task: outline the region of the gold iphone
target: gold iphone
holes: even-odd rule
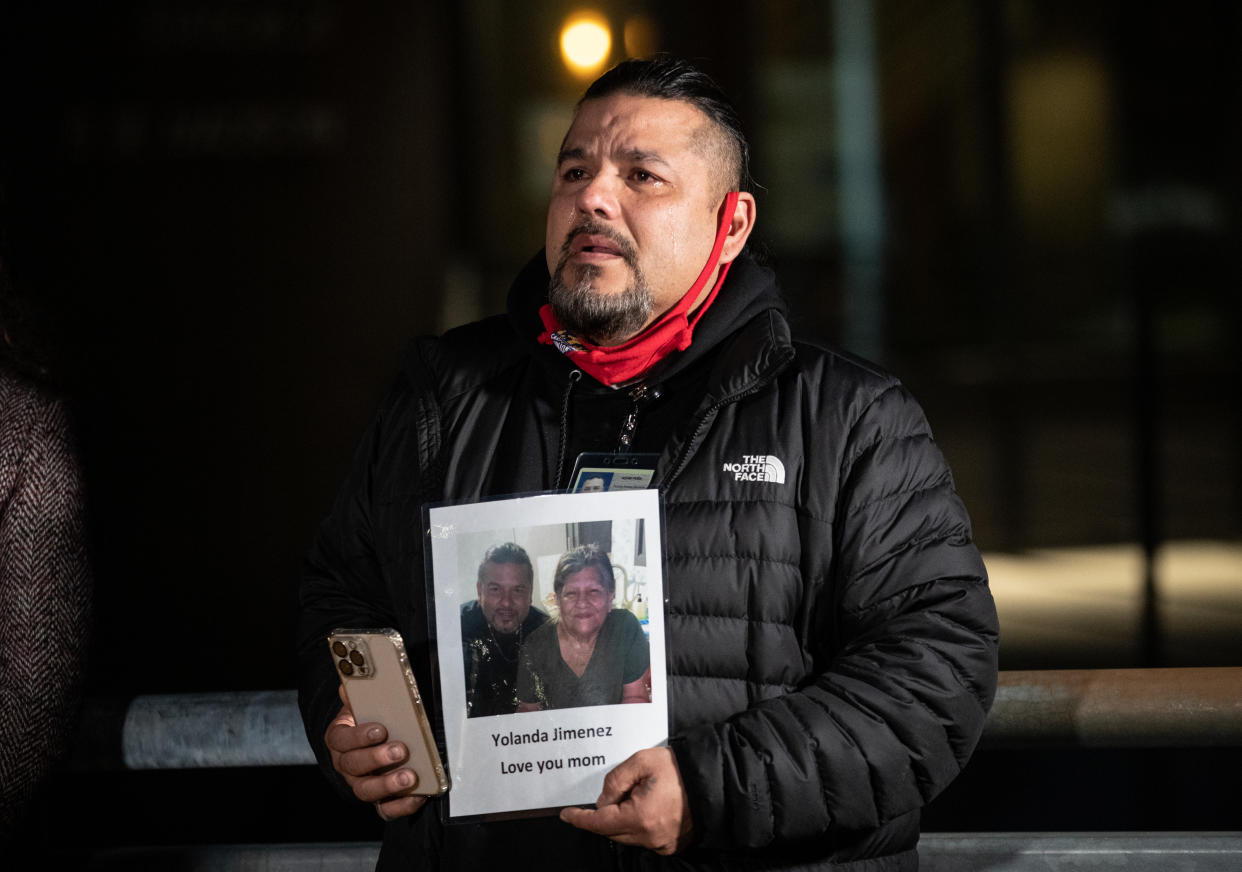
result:
[[[407,764],[419,778],[413,794],[435,796],[445,794],[450,787],[401,637],[396,630],[386,629],[336,629],[328,637],[329,646],[357,724],[377,722],[387,728],[389,741],[403,741],[409,752]]]

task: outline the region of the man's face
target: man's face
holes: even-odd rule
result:
[[[493,563],[489,561],[482,565],[481,578],[477,583],[478,601],[486,621],[496,632],[508,634],[516,633],[527,616],[531,606],[532,588],[530,574],[525,567],[508,563]]]
[[[583,103],[566,137],[559,159],[547,220],[546,256],[553,283],[550,297],[561,323],[598,344],[618,344],[633,336],[677,303],[693,284],[712,253],[723,195],[717,130],[710,120],[689,102],[617,94]]]

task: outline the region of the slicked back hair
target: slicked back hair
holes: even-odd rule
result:
[[[533,567],[528,554],[520,545],[510,542],[489,547],[478,569],[478,582],[482,583],[484,579],[484,568],[488,563],[499,564],[513,564],[525,568],[529,583],[533,583]]]
[[[684,101],[694,106],[719,127],[732,143],[734,167],[729,168],[730,189],[753,193],[754,182],[750,174],[750,149],[735,107],[715,81],[687,61],[666,55],[647,59],[629,59],[610,69],[591,84],[578,104],[579,108],[588,100],[621,94]]]

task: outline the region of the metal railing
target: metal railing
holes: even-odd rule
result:
[[[987,747],[1122,748],[1242,747],[1242,668],[1236,667],[1192,668],[1017,671],[1001,673],[996,700],[985,727],[982,743]]]
[[[1211,668],[1072,670],[1002,672],[994,706],[985,728],[982,744],[988,748],[1159,747],[1242,747],[1242,667]],[[126,708],[118,737],[103,724],[119,722],[114,713],[103,715],[104,705],[86,706],[81,733],[90,739],[81,744],[94,748],[90,760],[77,759],[85,767],[144,769],[300,765],[314,763],[292,690],[138,696]]]
[[[1127,872],[1235,872],[1242,867],[1242,834],[1110,833],[1053,834],[1037,833],[1005,833],[971,834],[924,833],[918,846],[921,872],[1091,872],[1123,869]],[[88,867],[93,871],[174,868],[186,872],[371,872],[379,855],[379,844],[320,844],[205,846],[189,848],[116,849],[96,856]]]
[[[1129,872],[1236,872],[1242,868],[1242,833],[926,833],[920,839],[919,852],[921,872],[1085,872],[1099,870],[1125,870]]]
[[[988,748],[1161,748],[1242,747],[1242,667],[1173,669],[1055,670],[1002,673],[995,703],[981,742]],[[79,746],[94,750],[76,755],[76,766],[89,768],[162,769],[302,765],[315,762],[297,708],[294,690],[139,696],[120,712],[114,704],[95,703],[86,707]],[[1142,872],[1172,869],[1218,872],[1242,869],[1242,832],[1232,833],[927,833],[918,848],[924,872],[1066,872],[1118,868]],[[168,866],[204,872],[317,869],[327,872],[349,872],[374,868],[378,844],[231,845],[111,849],[93,857],[91,869],[126,869]]]

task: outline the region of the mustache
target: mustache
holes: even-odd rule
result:
[[[637,253],[632,243],[612,228],[593,220],[588,220],[571,228],[563,242],[558,266],[562,267],[571,254],[571,246],[573,241],[577,236],[585,234],[605,237],[616,246],[621,255],[628,265],[632,266],[636,265]]]

